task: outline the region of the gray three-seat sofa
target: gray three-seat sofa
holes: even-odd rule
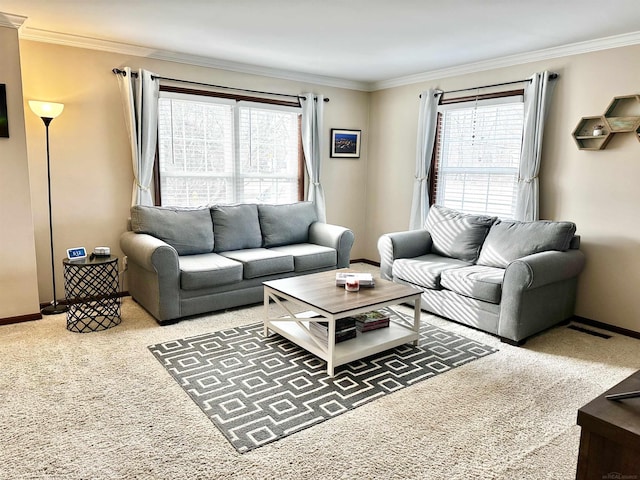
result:
[[[263,298],[263,281],[339,268],[348,267],[354,239],[354,232],[344,227],[318,222],[314,205],[308,201],[284,205],[242,204],[238,205],[217,205],[198,208],[180,208],[137,206],[131,208],[131,230],[121,234],[120,246],[128,261],[127,281],[130,295],[162,324],[172,322],[182,317],[260,302]]]

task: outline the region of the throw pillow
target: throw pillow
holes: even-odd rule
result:
[[[470,262],[475,262],[491,225],[496,221],[496,217],[467,214],[439,205],[431,205],[425,225],[433,240],[432,252],[444,256]]]
[[[272,247],[302,243],[308,242],[308,237],[309,227],[313,222],[317,221],[317,217],[315,207],[312,202],[298,202],[300,203],[275,205],[258,205],[258,210],[260,225],[264,242],[264,247]]]
[[[219,205],[211,207],[211,216],[213,223],[214,241],[215,239],[214,252],[223,252],[243,249],[248,248],[258,248],[262,246],[262,237],[259,224],[257,206],[254,204],[243,204],[239,205]]]
[[[576,230],[575,224],[571,222],[536,221],[530,222],[506,221],[498,221],[491,228],[483,246],[477,263],[483,265],[504,268],[511,262],[519,258],[536,253],[553,250],[564,251],[568,249]]]
[[[164,241],[176,249],[179,255],[187,255],[213,252],[214,242],[213,228],[209,208],[188,208],[144,206],[138,205],[131,207],[131,228],[133,232],[149,234]]]

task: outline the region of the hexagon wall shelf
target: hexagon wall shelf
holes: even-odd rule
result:
[[[640,95],[627,95],[615,97],[611,101],[603,116],[592,116],[582,117],[572,134],[579,149],[584,150],[600,150],[605,148],[614,134],[633,132],[637,140],[640,141]],[[597,125],[602,127],[602,135],[593,135],[594,129]]]

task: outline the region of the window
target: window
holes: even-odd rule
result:
[[[303,178],[302,157],[299,132],[299,108],[279,105],[241,101],[225,98],[161,91],[159,100],[158,155],[156,187],[160,192],[158,205],[191,206],[225,203],[291,203],[299,200]]]
[[[524,112],[522,95],[513,96],[514,92],[509,92],[511,96],[481,100],[462,99],[439,107],[437,132],[431,178],[431,202],[468,213],[493,215],[503,218],[514,218],[522,139]]]

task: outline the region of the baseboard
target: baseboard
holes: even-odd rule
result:
[[[349,263],[363,263],[379,267],[381,263],[366,259],[353,259],[349,261],[351,262]]]
[[[71,303],[69,300],[65,299],[61,299],[57,301],[58,304],[63,305],[70,305]],[[117,296],[119,297],[123,297],[130,296],[130,295],[128,291],[121,291],[123,292],[118,292]],[[47,302],[45,303],[40,303],[40,307],[41,309],[49,305],[51,305],[51,302]]]
[[[633,338],[640,339],[640,332],[635,331],[631,330],[621,327],[601,322],[576,315],[572,317],[573,321],[587,325],[604,330],[623,335]]]
[[[30,321],[38,320],[42,319],[42,314],[38,312],[38,313],[29,314],[25,315],[10,317],[0,318],[0,325],[6,325],[25,322]]]

